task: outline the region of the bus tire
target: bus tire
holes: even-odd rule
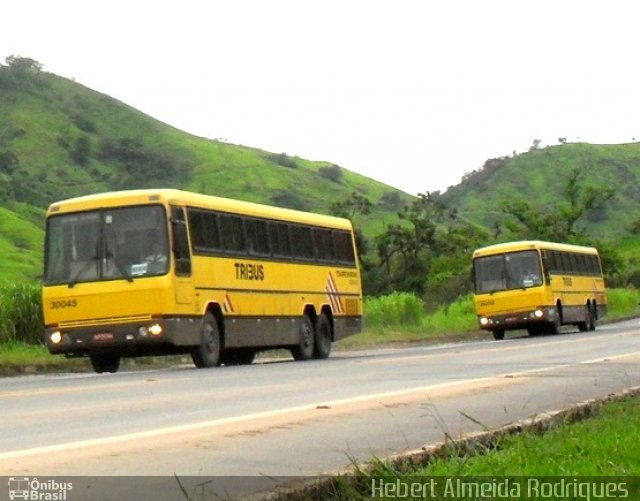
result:
[[[551,321],[547,323],[546,333],[549,335],[555,335],[559,334],[560,330],[561,321],[558,319]]]
[[[589,330],[590,324],[590,307],[591,306],[587,305],[584,308],[584,320],[579,322],[575,324],[580,332],[584,332]]]
[[[586,304],[584,311],[584,316],[585,320],[576,324],[580,332],[592,331],[595,330],[595,319],[591,304]]]
[[[505,336],[505,330],[503,329],[497,329],[492,331],[494,339],[500,341],[498,340],[503,340]]]
[[[597,318],[596,309],[598,307],[594,304],[588,306],[589,315],[588,326],[588,331],[595,331],[596,329],[596,322]]]
[[[314,354],[314,350],[315,338],[313,325],[308,315],[304,314],[302,317],[299,329],[299,344],[291,349],[291,354],[296,361],[305,361],[313,358]]]
[[[200,334],[200,342],[198,346],[194,348],[191,354],[194,365],[198,368],[203,368],[214,367],[220,365],[221,356],[221,339],[219,327],[217,321],[211,313],[206,313],[203,319]]]
[[[323,313],[318,318],[316,322],[315,335],[315,350],[314,357],[317,359],[325,359],[329,357],[331,350],[331,345],[332,341],[331,336],[331,325],[327,316]]]
[[[103,373],[107,372],[114,373],[118,371],[120,364],[120,355],[109,353],[111,354],[98,354],[90,355],[91,364],[93,368],[96,373]]]

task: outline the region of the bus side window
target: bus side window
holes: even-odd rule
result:
[[[173,251],[175,259],[176,275],[191,275],[191,265],[189,249],[187,226],[183,209],[179,207],[172,207],[171,212],[171,224],[173,236]]]

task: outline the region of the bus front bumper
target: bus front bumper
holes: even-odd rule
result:
[[[497,315],[478,316],[479,325],[481,329],[491,331],[505,329],[503,330],[523,329],[533,324],[540,323],[547,323],[559,321],[559,316],[556,308],[550,307],[541,307],[534,310],[528,310]]]
[[[130,323],[104,326],[90,326],[62,328],[46,327],[45,332],[45,342],[51,354],[65,354],[69,356],[83,356],[93,353],[116,352],[126,355],[136,356],[153,352],[156,347],[160,352],[164,346],[169,352],[171,347],[192,346],[198,344],[199,319],[187,317],[154,319],[145,322]]]

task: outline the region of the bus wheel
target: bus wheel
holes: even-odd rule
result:
[[[585,320],[576,324],[580,332],[584,332],[589,330],[593,330],[591,328],[592,321],[591,314],[591,309],[589,305],[586,305],[584,311],[584,318]]]
[[[107,372],[114,373],[118,371],[120,363],[120,356],[116,354],[95,354],[90,356],[91,365],[96,373],[102,373]]]
[[[558,320],[554,320],[547,323],[546,333],[550,335],[555,335],[559,334],[560,330],[560,321]]]
[[[588,306],[589,315],[588,318],[589,318],[588,323],[588,330],[591,331],[595,331],[596,329],[596,309],[595,311],[596,306],[592,304],[592,305]]]
[[[196,367],[201,368],[206,368],[220,365],[221,343],[220,333],[217,322],[211,313],[207,313],[204,317],[200,334],[200,343],[192,352],[192,359]]]
[[[310,360],[314,355],[314,332],[313,325],[307,314],[302,317],[299,332],[299,344],[292,348],[291,351],[293,358],[298,361]]]
[[[498,329],[492,331],[494,339],[497,340],[503,340],[505,335],[505,330],[503,329]]]
[[[331,325],[329,320],[325,314],[321,314],[318,318],[316,323],[315,338],[315,351],[314,356],[318,359],[324,359],[329,357],[331,350]]]

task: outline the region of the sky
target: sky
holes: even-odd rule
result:
[[[181,0],[177,1],[111,0],[23,0],[6,3],[0,11],[0,64],[11,54],[40,61],[44,70],[68,78],[119,100],[159,120],[194,135],[335,164],[413,194],[447,190],[469,172],[481,168],[487,159],[525,152],[539,139],[542,146],[558,144],[559,137],[571,142],[628,143],[640,138],[640,29],[640,3],[629,0],[387,0]]]

